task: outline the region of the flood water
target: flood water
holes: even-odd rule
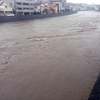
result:
[[[84,12],[79,12],[76,14],[51,18],[34,20],[18,22],[6,23],[0,23],[0,100],[88,100],[89,95],[98,76],[100,71],[100,12],[90,11],[86,11]]]

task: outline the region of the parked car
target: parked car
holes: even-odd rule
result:
[[[14,16],[14,14],[7,14],[7,16]]]

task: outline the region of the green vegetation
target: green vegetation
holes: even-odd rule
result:
[[[48,13],[48,9],[44,9],[43,11],[44,13]]]
[[[13,8],[13,14],[16,14],[16,12]]]

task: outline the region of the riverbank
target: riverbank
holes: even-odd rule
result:
[[[100,72],[99,75],[95,84],[90,95],[89,99],[87,100],[100,100]]]
[[[53,17],[62,16],[73,14],[77,13],[77,11],[73,12],[68,12],[64,13],[50,14],[43,14],[33,15],[19,16],[0,16],[0,23],[13,22],[20,21],[29,20],[40,19]]]
[[[100,12],[100,10],[95,10],[96,12]]]

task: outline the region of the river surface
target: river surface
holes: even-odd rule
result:
[[[79,12],[76,14],[51,18],[34,20],[18,22],[4,23],[0,23],[0,100],[88,100],[89,95],[98,76],[100,71],[100,13],[92,11],[86,11],[84,12]]]

